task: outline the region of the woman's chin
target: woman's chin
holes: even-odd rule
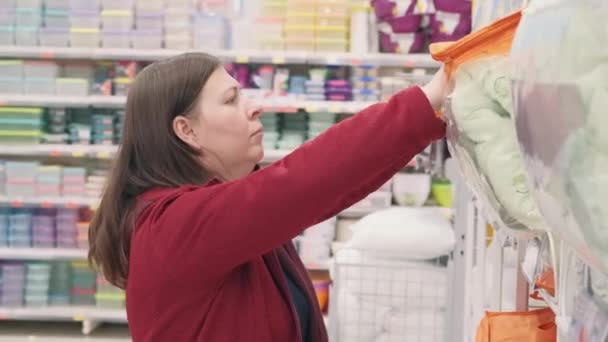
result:
[[[264,149],[262,145],[260,144],[252,148],[251,151],[252,160],[254,160],[256,164],[262,162],[262,161],[264,157]]]

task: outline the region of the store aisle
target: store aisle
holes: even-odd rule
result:
[[[105,324],[97,328],[91,335],[87,336],[83,335],[81,331],[81,324],[77,323],[62,323],[56,322],[52,323],[32,322],[0,322],[0,342],[77,342],[84,341],[107,342],[130,342],[128,328],[124,325],[113,325]]]

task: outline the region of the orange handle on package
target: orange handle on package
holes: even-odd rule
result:
[[[455,42],[434,43],[430,45],[430,50],[432,57],[436,60],[444,63],[447,74],[450,78],[452,74],[461,64],[488,56],[507,54],[510,50],[516,31],[522,16],[522,10],[500,19],[488,26],[478,31],[474,32]]]

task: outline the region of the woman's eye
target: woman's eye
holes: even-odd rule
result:
[[[236,101],[238,100],[238,94],[237,92],[234,96],[230,97],[230,99],[225,103],[229,104],[233,104],[237,102]]]

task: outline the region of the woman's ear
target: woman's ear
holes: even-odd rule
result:
[[[173,123],[173,128],[174,132],[178,138],[191,147],[197,150],[201,150],[201,146],[199,142],[196,134],[194,128],[192,120],[182,115],[179,115],[174,118]]]

